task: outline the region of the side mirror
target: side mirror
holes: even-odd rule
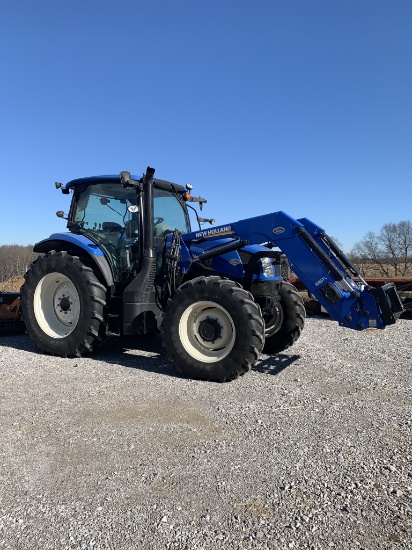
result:
[[[61,190],[62,194],[68,194],[70,193],[69,189],[65,188],[61,182],[55,182],[55,188]]]
[[[206,222],[212,225],[216,224],[215,223],[215,219],[208,219],[200,217],[198,217],[199,222],[202,223],[206,223]]]
[[[60,210],[56,212],[56,216],[60,218],[68,220],[66,219],[68,219],[64,212]]]

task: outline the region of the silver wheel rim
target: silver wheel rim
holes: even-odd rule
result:
[[[53,338],[63,338],[69,335],[73,331],[77,324],[80,316],[80,301],[78,293],[73,283],[69,278],[62,274],[57,272],[53,272],[44,276],[39,282],[36,288],[34,296],[34,312],[37,322],[44,333]]]
[[[200,301],[189,306],[184,312],[179,322],[179,334],[180,340],[184,348],[189,355],[198,361],[210,363],[217,362],[225,358],[232,350],[235,342],[236,332],[233,321],[227,310],[215,302],[207,301]],[[216,338],[210,337],[205,339],[204,334],[205,330],[201,327],[209,326],[213,328],[218,335]]]

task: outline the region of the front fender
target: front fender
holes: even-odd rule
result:
[[[109,263],[106,259],[103,252],[98,245],[83,235],[78,235],[71,233],[53,233],[50,237],[39,242],[34,245],[33,251],[37,253],[46,253],[52,250],[61,251],[75,248],[78,249],[80,254],[83,250],[94,261],[102,275],[108,287],[114,286],[114,281],[112,272]]]

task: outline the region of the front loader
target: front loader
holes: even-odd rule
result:
[[[66,219],[68,232],[56,233],[35,245],[34,251],[42,254],[32,265],[26,274],[22,292],[22,306],[26,328],[36,345],[44,352],[62,356],[79,356],[92,351],[111,333],[133,336],[152,334],[162,330],[164,346],[178,370],[194,378],[224,381],[234,379],[248,371],[257,361],[261,353],[276,354],[290,347],[299,337],[304,325],[305,309],[297,290],[281,276],[281,257],[286,254],[292,268],[333,319],[349,329],[383,328],[396,322],[403,309],[393,282],[377,288],[368,286],[357,270],[321,228],[305,218],[297,220],[280,211],[207,229],[204,224],[212,221],[200,217],[191,203],[198,203],[201,210],[206,199],[191,196],[191,185],[185,187],[154,177],[155,170],[149,167],[141,178],[132,177],[129,172],[121,172],[119,176],[100,176],[73,180],[65,185],[55,184],[65,194],[73,193],[68,217],[60,210],[57,215]],[[199,228],[192,232],[188,209],[194,209]]]

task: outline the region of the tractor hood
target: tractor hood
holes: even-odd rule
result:
[[[216,255],[205,260],[199,259],[193,263],[194,270],[200,269],[234,279],[242,281],[245,274],[244,270],[250,259],[257,253],[262,257],[262,253],[267,252],[269,257],[271,253],[270,249],[262,245],[251,245],[247,244],[236,250],[225,252],[223,247],[229,247],[238,240],[227,237],[210,241],[206,239],[191,240],[186,241],[184,234],[182,237],[192,260],[200,257],[204,254],[212,253],[216,250],[222,251]]]

